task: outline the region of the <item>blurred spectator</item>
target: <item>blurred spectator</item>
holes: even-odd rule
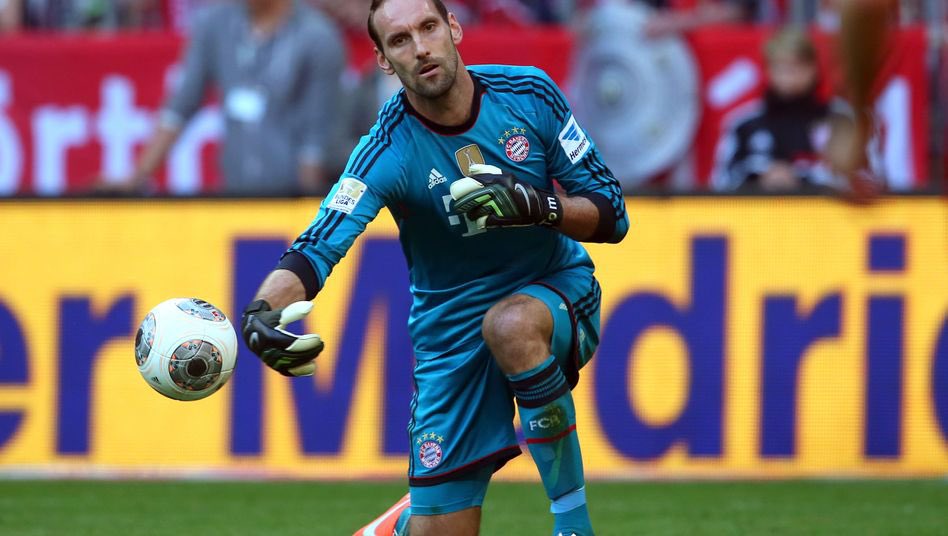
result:
[[[568,22],[574,13],[576,5],[575,0],[445,0],[445,4],[450,12],[455,14],[462,25],[469,26],[481,25],[500,26],[525,26],[537,24],[558,24]],[[315,6],[323,10],[347,29],[359,32],[359,36],[364,36],[366,21],[368,15],[369,1],[335,0],[308,0]]]
[[[24,0],[24,24],[27,28],[36,29],[114,29],[118,27],[119,17],[119,2],[104,0]]]
[[[576,2],[572,0],[455,0],[446,2],[450,11],[454,13],[462,24],[469,25],[514,26],[525,26],[539,24],[560,24],[567,23],[576,11]]]
[[[924,19],[924,11],[923,0],[900,0],[898,12],[899,12],[899,22],[904,25],[921,23]]]
[[[898,22],[898,9],[901,4],[898,0],[833,0],[840,17],[837,42],[843,85],[842,90],[852,106],[851,121],[837,123],[825,155],[835,172],[848,183],[848,188],[858,201],[868,200],[887,187],[897,190],[909,189],[913,182],[909,169],[911,139],[907,131],[900,131],[899,124],[905,117],[904,107],[898,106],[898,94],[884,88],[878,96],[873,94],[889,55],[889,44],[893,28]]]
[[[367,21],[370,1],[334,0],[310,0],[311,4],[320,9],[335,20],[338,24],[348,31],[357,32],[360,37],[364,37]]]
[[[184,34],[189,34],[196,15],[200,10],[204,9],[211,3],[223,1],[224,0],[160,0],[160,5],[161,17],[165,24],[165,28]]]
[[[582,8],[588,8],[605,3],[641,3],[657,10],[645,27],[645,34],[649,37],[656,38],[684,32],[711,25],[748,22],[775,24],[784,20],[783,3],[779,0],[580,0],[578,5]]]
[[[20,26],[21,20],[21,16],[22,0],[0,0],[0,34],[17,30]]]
[[[758,21],[763,22],[772,22],[777,18],[776,14],[769,14],[757,13],[765,6],[770,6],[772,2],[765,0],[702,0],[692,7],[685,9],[669,9],[673,3],[666,0],[650,0],[645,2],[660,9],[646,26],[645,31],[647,36],[655,38],[674,33],[685,32],[709,25]]]
[[[324,192],[328,187],[325,163],[335,125],[340,76],[346,62],[345,43],[340,34],[327,18],[296,0],[245,0],[241,2],[224,2],[210,6],[195,21],[189,45],[184,56],[181,79],[161,110],[156,130],[130,178],[100,178],[99,187],[107,190],[138,191],[146,189],[152,176],[192,115],[199,109],[211,84],[216,84],[225,121],[225,130],[220,155],[224,192],[234,194],[308,194]]]
[[[785,29],[777,34],[767,42],[765,52],[767,64],[768,86],[762,102],[753,103],[748,115],[738,121],[719,143],[716,167],[711,186],[714,190],[728,191],[749,187],[771,192],[790,191],[805,185],[830,185],[835,180],[823,162],[822,155],[830,136],[832,113],[829,105],[817,97],[818,71],[816,50],[812,42],[801,29]]]
[[[891,20],[893,24],[899,24],[905,26],[924,23],[926,19],[926,3],[944,2],[944,0],[892,0],[892,7]],[[815,22],[823,31],[834,32],[839,30],[840,22],[839,9],[849,0],[819,0],[815,15]]]
[[[166,27],[162,9],[162,0],[0,0],[0,2],[14,3],[24,8],[22,14],[18,14],[18,23],[21,19],[23,24],[28,29],[53,30],[85,30],[96,29],[100,30],[141,29],[145,28],[158,29]]]
[[[162,4],[161,0],[123,0],[120,4],[119,22],[121,29],[166,29],[167,25],[162,10]]]

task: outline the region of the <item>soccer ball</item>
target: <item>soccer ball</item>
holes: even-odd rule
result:
[[[149,385],[163,395],[176,400],[187,401],[202,399],[217,391],[228,381],[236,364],[237,340],[235,331],[231,323],[221,311],[206,301],[193,298],[175,298],[160,303],[148,313],[138,329],[135,342],[135,358],[140,373]]]

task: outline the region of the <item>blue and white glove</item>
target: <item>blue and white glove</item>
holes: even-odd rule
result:
[[[265,300],[256,300],[247,306],[243,313],[242,322],[242,335],[249,349],[254,353],[268,366],[285,376],[311,376],[315,370],[315,359],[323,349],[324,345],[319,335],[313,334],[297,335],[286,330],[285,326],[304,317],[312,311],[313,303],[306,301],[295,302],[284,308],[273,311]]]

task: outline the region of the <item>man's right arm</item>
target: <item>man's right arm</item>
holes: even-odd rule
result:
[[[281,259],[277,268],[290,271],[296,275],[302,286],[304,299],[311,300],[316,296],[335,266],[349,250],[356,239],[390,199],[397,198],[403,172],[401,155],[392,145],[391,132],[385,132],[378,123],[368,135],[363,137],[351,154],[349,161],[338,182],[334,185],[321,204],[316,216],[305,231],[300,234]]]
[[[249,349],[271,368],[287,376],[311,375],[315,367],[313,361],[324,348],[319,335],[292,333],[285,328],[291,322],[299,320],[311,311],[313,299],[334,266],[377,213],[380,207],[374,195],[366,195],[366,185],[352,178],[344,178],[342,192],[338,183],[324,202],[315,220],[282,258],[277,268],[267,276],[261,285],[254,300],[244,310],[241,325],[241,333]],[[362,192],[355,191],[354,182],[362,185]]]
[[[285,269],[276,269],[268,275],[261,285],[254,300],[264,300],[274,309],[279,309],[298,301],[306,300],[306,293],[302,282],[299,276],[292,271]]]
[[[131,177],[125,180],[130,188],[136,190],[142,190],[146,189],[151,179],[180,135],[181,127],[172,127],[159,124],[145,148]]]
[[[244,310],[241,330],[247,346],[269,366],[282,374],[291,376],[311,374],[314,367],[312,361],[322,349],[322,342],[317,335],[297,335],[287,331],[285,325],[308,314],[312,308],[311,303],[336,265],[389,199],[394,197],[403,172],[401,157],[392,148],[391,131],[385,133],[377,124],[368,136],[364,136],[351,155],[345,171],[321,204],[316,216],[305,231],[297,238],[281,259],[276,269],[265,278],[255,298]]]

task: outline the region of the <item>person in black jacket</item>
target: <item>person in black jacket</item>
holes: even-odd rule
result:
[[[835,115],[829,104],[817,96],[818,70],[816,50],[806,33],[797,29],[784,29],[767,42],[765,51],[767,62],[768,87],[763,98],[745,108],[719,143],[715,169],[711,182],[712,189],[722,191],[752,188],[770,192],[792,191],[806,185],[831,185],[835,179],[823,160],[823,153],[830,138],[831,122]]]

